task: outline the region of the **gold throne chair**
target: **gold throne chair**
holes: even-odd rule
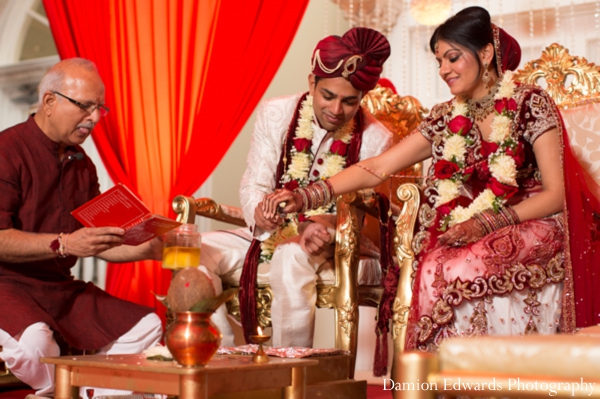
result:
[[[403,353],[403,348],[396,347],[392,377],[397,389],[393,389],[394,398],[433,398],[439,396],[516,397],[579,396],[600,397],[600,326],[582,329],[574,335],[566,334],[547,336],[493,336],[452,338],[442,343],[437,354],[412,351]],[[600,183],[600,68],[582,57],[573,56],[561,45],[554,43],[545,49],[540,58],[529,62],[515,74],[516,79],[526,84],[538,84],[546,90],[560,109],[569,136],[570,144],[582,165],[596,181]],[[410,304],[410,286],[412,282],[412,272],[402,273],[397,298],[399,308]],[[594,387],[587,391],[573,391],[569,388],[584,381]],[[408,224],[402,233],[407,240],[414,229],[414,219],[407,219]],[[407,265],[415,259],[410,247],[407,252]],[[406,323],[402,321],[396,326],[405,335]],[[528,389],[545,383],[546,389]],[[405,184],[400,190],[417,188]],[[549,384],[554,384],[551,393]],[[393,388],[389,382],[387,389]],[[416,200],[410,196],[409,201]]]
[[[337,222],[333,281],[326,281],[317,284],[317,307],[334,309],[335,347],[356,354],[358,329],[358,305],[377,306],[384,291],[380,285],[363,285],[359,280],[360,237],[362,233],[377,243],[379,209],[373,190],[366,190],[337,197]],[[367,109],[395,135],[395,143],[412,131],[421,121],[427,111],[423,108],[418,100],[410,96],[400,97],[387,88],[378,86],[363,97],[362,106]],[[211,198],[193,198],[178,195],[173,201],[173,208],[176,212],[178,222],[194,223],[197,215],[244,227],[246,226],[240,208],[215,203]],[[273,295],[269,285],[259,282],[257,292],[257,310],[259,325],[263,328],[271,326],[270,307]],[[239,321],[240,315],[238,298],[236,297],[227,304],[229,314]],[[376,189],[387,194],[399,186],[400,181],[392,181]],[[421,175],[421,164],[403,172],[408,175]],[[362,231],[360,230],[359,209],[365,212],[367,220]],[[354,364],[351,364],[349,378],[353,377]]]

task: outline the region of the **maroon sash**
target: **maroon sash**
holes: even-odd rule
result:
[[[257,330],[258,324],[256,305],[257,282],[256,282],[260,253],[260,240],[254,239],[251,244],[246,256],[240,280],[240,287],[239,296],[241,320],[246,343],[250,343],[250,335],[255,334]],[[291,120],[289,126],[275,177],[276,188],[283,187],[280,181],[285,171],[286,166],[284,159],[291,160],[291,152],[296,129],[298,124],[299,113],[302,103],[306,98],[309,93],[305,93],[301,97],[298,102]],[[360,107],[354,118],[355,122],[355,127],[350,144],[346,162],[346,167],[358,162],[359,158],[362,141],[363,127],[363,121],[364,117],[362,109]]]

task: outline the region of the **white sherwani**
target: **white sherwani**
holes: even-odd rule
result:
[[[203,233],[201,267],[211,275],[217,292],[221,292],[221,281],[238,283],[247,250],[253,237],[264,240],[270,236],[271,232],[263,230],[254,224],[254,210],[264,196],[273,192],[276,186],[276,173],[288,128],[302,93],[271,99],[262,103],[258,110],[245,171],[240,187],[240,197],[245,221],[250,228]],[[316,282],[333,280],[332,262],[323,256],[310,256],[303,252],[296,239],[277,246],[270,264],[260,264],[258,268],[258,284],[269,282],[274,296],[271,311],[274,346],[312,346],[316,297]],[[360,160],[376,156],[388,148],[392,142],[392,134],[366,110],[364,121],[364,129],[360,154]],[[333,140],[333,133],[325,131],[315,122],[313,126],[314,133],[311,151],[316,161],[327,153]],[[359,282],[366,284],[378,284],[381,273],[376,262],[361,262]],[[227,323],[224,305],[213,318],[223,334],[223,345],[233,345],[232,331]],[[314,176],[314,172],[323,173],[322,165],[315,161],[308,176]]]

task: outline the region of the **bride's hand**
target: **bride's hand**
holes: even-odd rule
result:
[[[438,241],[441,245],[456,246],[454,247],[463,246],[475,242],[485,236],[485,232],[480,224],[475,219],[471,218],[461,223],[455,225],[443,234],[438,237]]]
[[[262,209],[267,218],[272,218],[277,214],[285,214],[299,211],[303,208],[302,197],[298,194],[286,189],[279,189],[264,197],[262,204]]]

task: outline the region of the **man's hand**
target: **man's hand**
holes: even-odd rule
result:
[[[147,258],[159,261],[162,260],[163,253],[164,239],[164,235],[156,237],[148,242],[148,254]]]
[[[123,229],[116,227],[103,227],[99,228],[82,228],[63,237],[63,244],[65,244],[67,253],[78,257],[84,257],[93,256],[114,247],[122,245],[124,240],[123,236],[125,232]]]
[[[300,238],[300,244],[302,249],[308,254],[312,256],[316,256],[322,254],[328,247],[332,238],[327,229],[323,224],[314,222],[309,224],[301,233]]]
[[[302,211],[303,206],[303,202],[300,194],[284,189],[278,189],[265,197],[259,205],[263,210],[266,217],[270,217],[279,213],[289,213]],[[280,204],[286,204],[281,208]]]
[[[254,218],[256,225],[266,231],[271,231],[277,228],[284,220],[278,214],[274,214],[273,217],[268,218],[263,210],[264,206],[262,200],[255,209]]]

